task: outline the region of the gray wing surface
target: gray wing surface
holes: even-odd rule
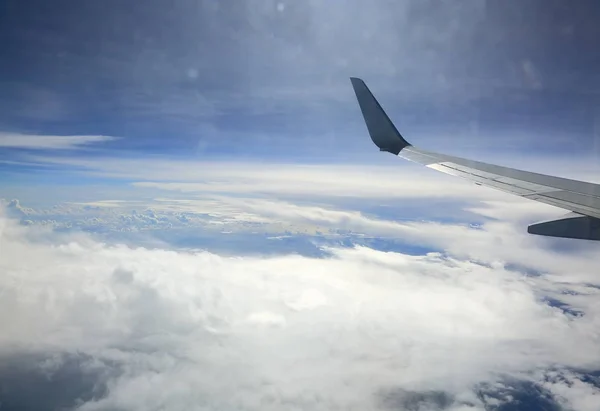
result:
[[[478,184],[571,211],[560,219],[529,225],[528,233],[548,236],[595,240],[600,240],[600,185],[596,184],[552,176],[489,164],[425,150],[411,146],[398,131],[362,79],[352,77],[351,81],[370,136],[379,149],[439,171],[473,181]]]

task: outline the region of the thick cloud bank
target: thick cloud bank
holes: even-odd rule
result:
[[[363,247],[331,249],[325,259],[289,255],[270,257],[224,257],[206,252],[178,252],[102,244],[79,234],[58,235],[38,227],[26,227],[3,217],[0,238],[0,355],[0,399],[4,409],[159,410],[279,410],[284,409],[329,410],[389,409],[394,410],[509,410],[529,405],[551,409],[597,410],[600,406],[600,392],[594,371],[600,369],[598,287],[563,274],[528,276],[500,262],[467,259],[436,253],[421,256],[387,253]]]

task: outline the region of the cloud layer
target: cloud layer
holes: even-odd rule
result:
[[[476,410],[511,401],[516,386],[527,384],[548,394],[549,401],[582,410],[598,409],[598,389],[584,372],[600,368],[597,330],[599,323],[598,288],[572,271],[595,266],[591,256],[558,257],[549,275],[526,276],[495,253],[484,252],[505,229],[475,230],[480,247],[466,235],[449,240],[438,226],[429,241],[455,242],[449,253],[412,256],[362,247],[329,249],[327,258],[309,258],[295,255],[226,257],[207,252],[180,252],[102,244],[82,234],[59,235],[37,227],[24,227],[2,217],[0,321],[4,324],[0,347],[3,358],[27,358],[27,367],[44,371],[51,377],[73,366],[83,375],[93,375],[102,389],[81,393],[81,410],[280,409],[424,409]],[[551,253],[532,241],[527,249],[536,259],[551,259]],[[511,253],[514,262],[528,263],[527,255]],[[462,257],[461,246],[478,259]],[[580,259],[579,268],[567,264]]]

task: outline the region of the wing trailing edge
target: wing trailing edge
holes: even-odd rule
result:
[[[537,235],[588,240],[600,240],[600,185],[504,167],[433,152],[412,146],[399,132],[363,80],[351,76],[351,81],[366,125],[371,138],[380,151],[385,151],[436,170],[472,181],[478,184],[571,211],[571,213],[558,219],[534,224],[528,227],[528,233]]]

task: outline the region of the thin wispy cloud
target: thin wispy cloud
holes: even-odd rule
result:
[[[108,136],[80,135],[67,136],[45,135],[38,135],[11,133],[4,133],[0,132],[0,148],[13,148],[39,150],[72,150],[94,144],[102,143],[116,140],[119,138]]]
[[[285,163],[272,160],[267,162],[251,161],[170,159],[158,156],[139,158],[107,157],[55,157],[39,155],[27,155],[21,157],[22,164],[59,166],[76,176],[94,176],[127,181],[134,187],[183,192],[191,195],[201,193],[232,193],[290,195],[303,195],[353,197],[421,198],[427,197],[470,198],[486,200],[499,199],[510,201],[511,196],[491,189],[484,189],[467,181],[446,176],[415,164],[405,163],[392,156],[383,157],[380,165],[360,163],[350,164],[305,164],[289,162]],[[529,161],[526,168],[535,171],[551,168],[569,169],[569,177],[586,179],[593,175],[586,164],[563,160],[556,162],[552,159],[534,158]],[[525,201],[513,198],[512,201]]]

